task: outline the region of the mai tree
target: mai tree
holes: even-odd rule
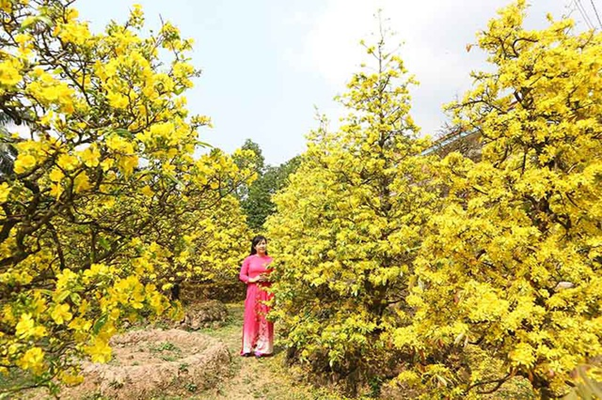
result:
[[[161,264],[157,261],[158,243],[141,239],[156,234],[175,206],[190,201],[183,191],[189,181],[198,182],[197,192],[220,191],[209,179],[203,184],[203,175],[219,175],[220,164],[211,167],[214,173],[199,171],[200,166],[191,156],[198,145],[197,128],[208,123],[208,118],[189,116],[183,94],[198,74],[187,58],[192,42],[181,37],[176,27],[166,22],[156,34],[143,34],[143,13],[135,6],[125,24],[111,22],[104,33],[94,34],[78,18],[71,1],[59,0],[36,1],[14,0],[0,2],[0,114],[29,128],[27,135],[2,135],[2,144],[16,150],[14,164],[0,175],[0,369],[14,384],[8,391],[20,390],[23,381],[10,378],[27,372],[30,386],[49,385],[57,379],[67,383],[78,382],[76,362],[84,354],[99,362],[110,360],[111,352],[108,342],[123,320],[159,314],[170,305],[161,291]]]
[[[424,226],[439,197],[430,179],[433,160],[420,155],[428,146],[428,140],[417,138],[418,129],[409,114],[410,106],[409,86],[415,81],[408,77],[402,61],[395,53],[388,50],[382,36],[374,46],[365,46],[372,63],[353,76],[348,85],[348,92],[338,99],[349,112],[338,131],[330,133],[324,124],[309,137],[308,148],[287,187],[273,198],[278,212],[267,220],[268,235],[273,241],[272,251],[276,253],[275,314],[283,328],[286,343],[295,359],[310,363],[315,372],[326,373],[346,381],[350,392],[355,392],[357,384],[386,373],[386,363],[394,357],[391,347],[390,334],[393,328],[409,317],[405,300],[414,257],[424,234]]]
[[[416,310],[412,326],[397,329],[395,335],[396,346],[416,351],[416,368],[403,373],[399,379],[428,391],[427,397],[464,397],[493,392],[514,376],[522,376],[528,379],[541,398],[553,398],[567,393],[575,368],[592,363],[602,352],[602,35],[595,32],[574,33],[572,20],[552,21],[544,30],[526,30],[522,27],[527,4],[521,0],[503,9],[478,38],[479,46],[488,53],[494,71],[474,73],[475,86],[461,101],[451,106],[457,123],[480,134],[483,141],[483,161],[476,164],[456,154],[449,155],[441,172],[447,179],[449,194],[445,209],[431,220],[431,229],[415,262],[417,283],[407,301]],[[600,380],[600,369],[592,367],[588,373]]]

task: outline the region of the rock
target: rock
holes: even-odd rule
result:
[[[218,328],[224,325],[228,316],[227,310],[224,304],[218,301],[206,301],[208,302],[197,303],[193,304],[186,308],[186,314],[184,318],[180,323],[180,328],[188,330],[197,330],[203,328]]]

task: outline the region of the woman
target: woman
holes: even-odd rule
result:
[[[251,253],[243,262],[239,277],[241,281],[247,283],[247,294],[245,304],[242,345],[241,356],[249,356],[253,354],[258,357],[271,355],[273,351],[273,323],[265,319],[270,308],[264,303],[271,299],[272,295],[265,290],[271,285],[268,280],[269,274],[273,271],[267,267],[272,262],[272,258],[268,256],[267,247],[267,239],[260,235],[252,239]]]

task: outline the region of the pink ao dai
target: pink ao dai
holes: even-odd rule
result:
[[[272,258],[268,256],[260,256],[256,254],[247,257],[243,262],[239,278],[247,284],[247,292],[245,304],[242,345],[241,354],[254,354],[258,356],[271,355],[273,351],[274,328],[272,322],[266,320],[266,316],[270,308],[264,303],[272,298],[272,294],[266,290],[271,284],[267,282],[250,283],[249,280],[255,278],[261,274],[269,274],[272,270],[267,267],[272,262]]]

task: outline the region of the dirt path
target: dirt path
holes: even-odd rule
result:
[[[229,304],[228,309],[230,317],[227,325],[219,329],[206,329],[201,332],[220,339],[226,343],[232,355],[232,361],[231,370],[233,377],[218,385],[214,390],[196,394],[193,398],[215,400],[220,399],[237,399],[295,400],[325,398],[322,394],[294,379],[291,375],[291,371],[286,370],[284,366],[284,354],[276,338],[275,356],[267,358],[243,357],[238,355],[240,350],[243,313],[243,304]]]

